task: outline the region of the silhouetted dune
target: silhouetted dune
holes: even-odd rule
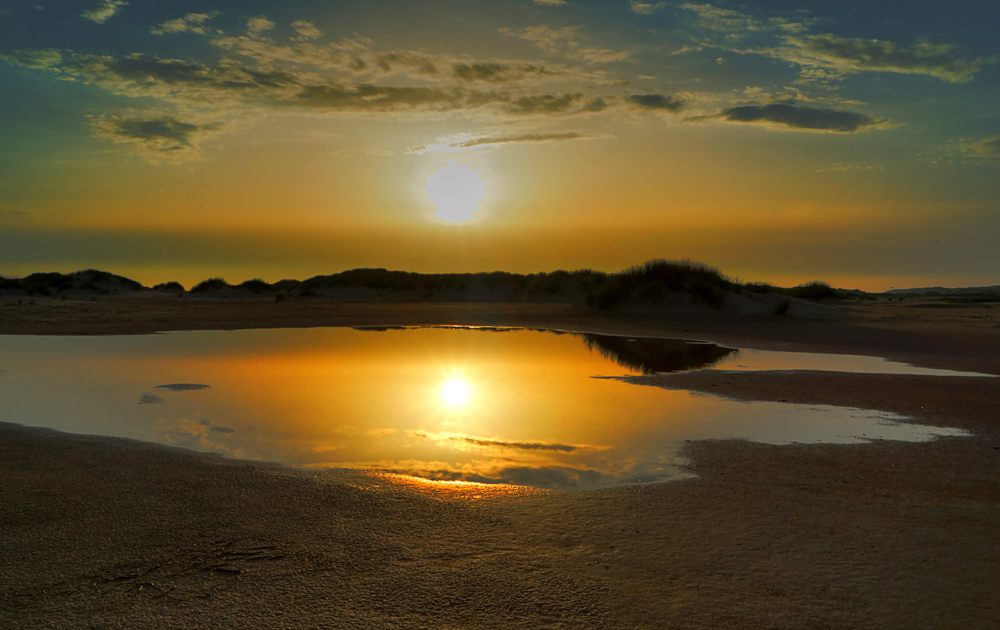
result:
[[[21,279],[11,279],[0,277],[0,291],[45,296],[107,295],[111,294],[135,292],[145,288],[142,284],[128,278],[103,271],[88,269],[67,274],[55,272],[35,273]]]
[[[694,307],[772,315],[801,312],[804,304],[794,299],[817,302],[829,299],[852,299],[861,300],[921,298],[952,302],[988,302],[1000,299],[1000,286],[949,289],[939,287],[870,293],[854,289],[837,289],[822,281],[813,281],[786,289],[763,282],[741,282],[708,265],[687,260],[676,261],[652,260],[617,273],[607,273],[588,269],[521,274],[500,271],[473,273],[449,273],[429,274],[373,268],[354,269],[304,280],[286,279],[271,283],[257,277],[234,285],[216,276],[197,283],[188,291],[176,280],[153,285],[152,290],[202,298],[264,298],[277,300],[314,298],[358,302],[545,302],[576,303],[600,310]],[[0,294],[72,298],[84,298],[137,292],[148,289],[135,280],[103,271],[91,269],[65,274],[54,272],[32,274],[24,278],[0,278]]]

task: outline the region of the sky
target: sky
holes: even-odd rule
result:
[[[364,266],[427,272],[597,270],[614,272],[654,258],[696,260],[742,280],[792,285],[818,279],[844,288],[1000,285],[1000,6],[994,0],[920,1],[641,2],[634,0],[223,1],[219,0],[0,0],[0,276],[99,267],[144,282],[305,278]]]

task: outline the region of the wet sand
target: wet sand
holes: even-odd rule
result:
[[[865,407],[906,414],[920,422],[967,429],[976,435],[918,444],[772,446],[739,441],[690,442],[686,450],[695,479],[582,493],[547,492],[473,485],[431,484],[361,473],[314,473],[218,458],[129,440],[84,437],[0,424],[0,526],[4,543],[0,564],[0,627],[493,628],[995,628],[1000,599],[1000,379],[793,372],[733,373],[707,371],[633,378],[645,386],[676,387],[737,398]],[[651,314],[598,316],[568,305],[345,305],[309,303],[288,306],[202,303],[198,310],[110,301],[86,303],[87,311],[63,304],[10,307],[0,315],[1,334],[99,334],[261,326],[437,324],[511,325],[708,339],[741,347],[873,354],[925,365],[1000,374],[1000,310],[911,308],[901,305],[846,306],[828,319],[669,321]]]

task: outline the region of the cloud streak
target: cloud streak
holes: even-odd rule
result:
[[[660,94],[638,94],[625,97],[625,101],[640,109],[650,111],[655,111],[676,112],[683,108],[684,102],[673,97]]]
[[[963,83],[971,81],[982,67],[997,62],[997,57],[983,57],[970,60],[958,58],[953,53],[955,47],[950,44],[935,44],[923,42],[911,47],[900,46],[892,42],[873,39],[846,38],[831,34],[786,37],[786,46],[759,51],[763,54],[789,61],[804,66],[812,66],[831,69],[841,73],[849,73],[869,71],[927,75],[953,83]]]
[[[556,29],[543,25],[528,27],[515,31],[505,28],[498,29],[501,34],[525,40],[530,42],[543,51],[590,64],[602,64],[630,60],[631,56],[630,51],[617,51],[585,45],[586,36],[580,33],[580,26],[569,26]]]
[[[481,147],[499,147],[514,144],[531,143],[531,144],[563,141],[592,138],[593,136],[584,135],[577,132],[567,132],[563,133],[533,134],[486,136],[464,139],[447,140],[437,143],[412,147],[406,151],[410,154],[424,154],[434,152],[452,152]]]
[[[716,119],[737,123],[763,124],[796,130],[807,131],[839,133],[853,133],[878,126],[884,122],[861,113],[831,109],[818,109],[786,103],[771,103],[767,104],[745,105],[724,109],[714,115],[694,117],[686,120],[694,122]]]

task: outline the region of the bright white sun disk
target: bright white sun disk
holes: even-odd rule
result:
[[[455,379],[446,383],[443,390],[443,396],[446,402],[452,405],[459,405],[463,403],[467,400],[469,393],[469,389],[466,383],[460,380]]]
[[[426,191],[429,195],[431,203],[439,207],[435,216],[446,221],[458,222],[473,219],[472,211],[479,208],[479,204],[485,197],[486,183],[467,165],[458,166],[455,161],[449,161],[447,166],[439,168],[429,179]]]

